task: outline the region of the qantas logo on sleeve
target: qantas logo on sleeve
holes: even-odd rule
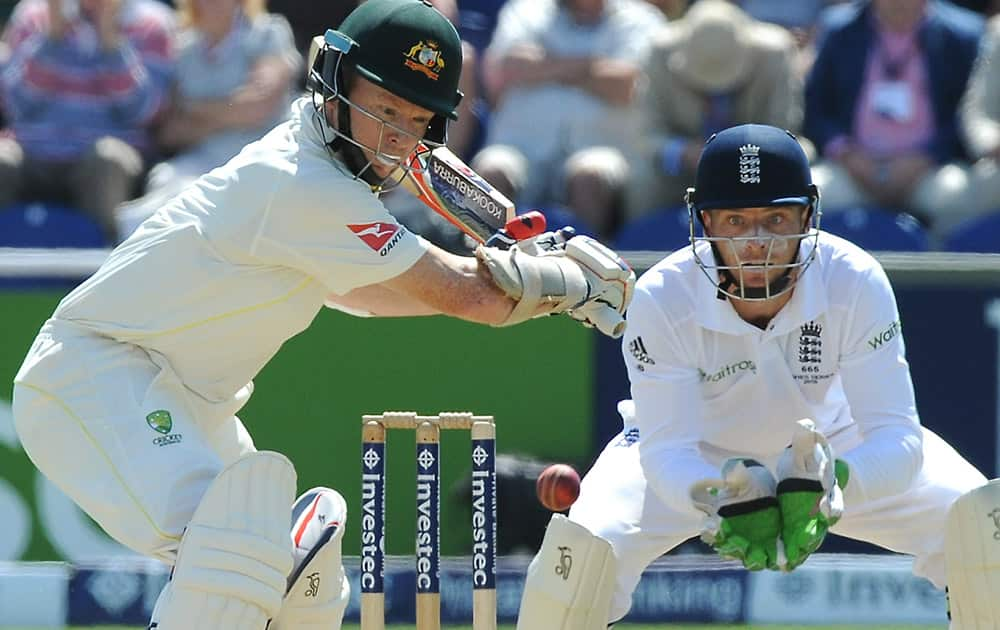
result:
[[[346,226],[370,247],[376,251],[380,251],[386,244],[399,230],[400,226],[394,223],[376,222],[377,223],[357,224],[349,224]]]

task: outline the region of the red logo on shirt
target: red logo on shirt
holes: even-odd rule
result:
[[[374,223],[350,225],[346,226],[370,247],[375,251],[379,251],[398,231],[400,227],[396,224],[390,223],[378,222]]]

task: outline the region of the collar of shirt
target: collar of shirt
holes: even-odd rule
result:
[[[292,106],[293,120],[297,118],[302,135],[307,139],[325,150],[326,144],[336,138],[334,131],[321,113],[322,105],[318,111],[313,98],[320,99],[320,95],[309,94],[296,100]]]
[[[827,309],[828,302],[820,267],[819,251],[816,257],[801,274],[793,289],[792,297],[773,318],[766,331],[758,328],[742,319],[736,312],[729,299],[718,299],[718,288],[705,277],[698,278],[696,290],[696,321],[703,328],[734,335],[759,334],[770,336],[780,336],[799,327],[803,323],[814,320]],[[813,241],[807,237],[799,245],[799,259],[802,260],[809,255],[813,246]],[[705,260],[714,260],[708,243],[699,243],[697,252]],[[705,275],[699,270],[699,275]]]

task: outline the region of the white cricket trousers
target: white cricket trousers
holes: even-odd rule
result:
[[[663,503],[647,485],[639,461],[639,443],[625,430],[609,442],[583,480],[580,497],[570,510],[569,518],[611,542],[616,557],[618,574],[609,622],[624,618],[631,605],[631,596],[647,566],[660,556],[699,533],[701,517],[680,512]],[[901,495],[859,505],[846,505],[843,517],[831,530],[838,535],[869,542],[897,552],[914,555],[914,574],[927,578],[940,589],[945,587],[944,533],[947,511],[952,502],[962,494],[987,482],[985,477],[937,435],[923,428],[923,467],[909,490]],[[858,443],[857,431],[845,430],[829,438],[834,454],[845,452]],[[765,461],[766,465],[773,471],[775,462]]]
[[[173,564],[180,537],[209,485],[226,465],[254,448],[252,440],[235,413],[249,395],[250,387],[236,400],[214,405],[187,389],[164,361],[131,344],[116,342],[66,322],[51,320],[43,326],[15,380],[13,403],[14,424],[24,449],[36,467],[73,500],[112,537],[133,550]]]

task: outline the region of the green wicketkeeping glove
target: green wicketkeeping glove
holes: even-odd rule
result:
[[[748,570],[775,569],[784,561],[779,538],[781,531],[781,517],[775,493],[776,481],[771,472],[757,461],[745,458],[733,458],[725,462],[722,468],[722,478],[701,480],[692,487],[690,494],[695,506],[706,514],[701,531],[701,539],[710,545],[723,557],[739,559]]]
[[[790,445],[781,456],[777,465],[777,500],[780,507],[785,560],[780,569],[790,571],[800,565],[820,546],[828,531],[839,519],[843,510],[843,497],[842,488],[846,487],[849,476],[847,465],[841,460],[834,460],[831,447],[810,419],[799,420]]]

